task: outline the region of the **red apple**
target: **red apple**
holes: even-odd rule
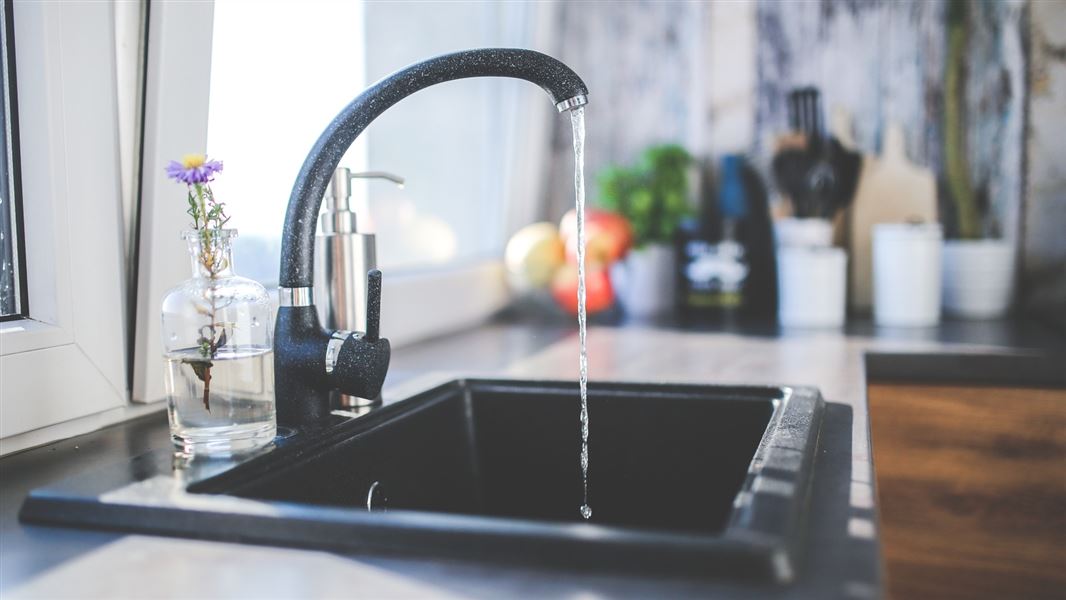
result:
[[[614,303],[614,294],[606,267],[602,266],[589,266],[586,271],[586,310],[589,315],[609,308]],[[566,264],[558,269],[552,283],[552,294],[557,303],[565,310],[573,315],[577,315],[578,270],[575,264]]]
[[[586,208],[586,219],[585,228],[587,264],[610,264],[624,257],[632,245],[633,237],[632,229],[628,221],[619,214],[594,208]],[[572,262],[576,262],[577,247],[576,232],[576,211],[572,210],[566,213],[560,223],[560,234],[566,244],[567,258]]]

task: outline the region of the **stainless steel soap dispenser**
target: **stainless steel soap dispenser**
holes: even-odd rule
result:
[[[315,256],[314,294],[320,322],[329,330],[356,331],[367,331],[367,272],[377,268],[375,235],[371,233],[359,233],[357,226],[357,214],[350,208],[351,180],[357,178],[390,180],[402,188],[404,178],[385,172],[365,172],[353,173],[347,168],[341,167],[334,170],[326,200],[326,209],[320,216],[320,231],[316,237]],[[335,401],[342,407],[368,406],[380,401],[380,397],[375,399],[365,399],[336,393]]]

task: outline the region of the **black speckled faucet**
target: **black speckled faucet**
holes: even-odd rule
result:
[[[331,177],[340,160],[359,134],[379,115],[404,98],[424,88],[447,81],[475,77],[506,77],[524,79],[540,86],[551,95],[560,113],[587,104],[587,88],[580,78],[564,64],[544,54],[529,50],[488,48],[463,51],[439,56],[407,67],[375,83],[343,109],[320,136],[304,162],[291,193],[283,231],[280,272],[280,303],[275,332],[275,372],[278,421],[285,426],[306,428],[325,423],[330,413],[330,390],[365,398],[377,397],[386,376],[390,355],[389,340],[378,337],[381,275],[378,270],[369,272],[367,332],[327,331],[320,326],[313,300],[313,249],[320,206]]]

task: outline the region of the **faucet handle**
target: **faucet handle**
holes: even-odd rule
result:
[[[381,289],[382,272],[377,269],[371,269],[367,275],[367,296],[366,331],[364,337],[368,342],[375,342],[379,339],[380,329]]]
[[[381,271],[376,268],[367,272],[367,319],[366,332],[335,331],[331,337],[332,351],[327,346],[326,373],[333,388],[342,393],[363,398],[374,398],[378,396],[387,373],[391,352],[389,340],[380,337]]]

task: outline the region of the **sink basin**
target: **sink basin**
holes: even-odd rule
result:
[[[298,435],[265,454],[241,463],[181,474],[162,453],[33,492],[22,509],[23,520],[352,551],[394,552],[496,559],[577,567],[658,568],[786,581],[794,577],[813,460],[824,404],[812,389],[599,383],[590,384],[590,521],[581,518],[582,488],[578,389],[574,382],[456,380],[311,435]]]

